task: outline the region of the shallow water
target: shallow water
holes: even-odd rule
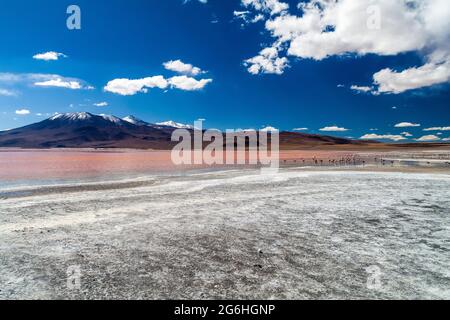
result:
[[[148,151],[119,149],[115,150],[76,149],[46,150],[40,150],[0,149],[0,183],[19,184],[25,185],[39,183],[43,180],[54,182],[63,180],[92,179],[119,178],[128,175],[171,173],[203,168],[212,169],[208,165],[192,165],[178,166],[174,165],[171,159],[171,151]],[[350,153],[343,151],[329,151],[306,150],[302,151],[280,151],[281,162],[285,160],[291,163],[297,159],[328,158],[341,157]],[[216,165],[216,168],[225,166]]]
[[[441,299],[450,297],[450,176],[434,174],[343,172],[307,172],[295,169],[283,169],[277,174],[262,175],[259,171],[230,171],[189,174],[182,176],[144,176],[145,185],[115,188],[61,190],[0,199],[0,298],[123,298],[128,299],[193,298],[315,299],[320,298],[341,299],[346,298]],[[75,265],[81,268],[81,290],[70,290],[67,286],[67,268]],[[379,270],[380,287],[367,286],[373,276],[369,271]]]

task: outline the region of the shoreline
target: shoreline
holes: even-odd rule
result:
[[[0,181],[7,185],[41,185],[46,182],[50,185],[60,184],[66,182],[90,182],[120,181],[124,179],[135,180],[142,176],[158,176],[183,175],[206,171],[253,170],[261,167],[257,165],[187,165],[175,166],[171,160],[171,152],[154,150],[148,151],[124,149],[116,150],[72,149],[56,150],[49,149],[45,150],[0,150]],[[450,150],[439,150],[425,150],[410,152],[399,151],[381,152],[354,152],[347,150],[328,151],[324,150],[302,150],[280,151],[280,168],[298,168],[302,170],[350,170],[384,172],[441,173],[448,174],[450,170]]]
[[[0,200],[19,198],[25,198],[55,194],[121,190],[149,187],[158,186],[162,180],[166,181],[173,181],[199,178],[200,179],[207,179],[208,176],[219,176],[225,178],[236,175],[247,175],[252,176],[260,175],[260,169],[247,167],[235,168],[225,168],[212,168],[190,169],[180,172],[141,174],[135,177],[131,177],[127,175],[117,175],[115,178],[91,180],[85,177],[74,180],[65,179],[55,180],[50,183],[40,183],[37,179],[33,185],[19,184],[7,186],[6,188],[0,188]],[[279,169],[279,174],[285,174],[289,172],[311,174],[330,173],[334,174],[338,173],[349,174],[361,173],[386,174],[408,174],[436,176],[450,176],[450,170],[443,168],[432,168],[407,166],[385,167],[366,165],[368,166],[334,167],[330,166],[316,167],[308,167],[286,166]],[[268,173],[267,176],[274,176],[278,173]]]

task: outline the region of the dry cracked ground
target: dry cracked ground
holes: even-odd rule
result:
[[[307,172],[295,169],[285,169],[276,174],[264,174],[249,170],[189,174],[180,176],[147,176],[137,180],[52,186],[18,187],[0,190],[0,299],[284,299],[420,299],[450,299],[450,175],[436,174],[330,171]],[[73,278],[72,270],[80,270],[80,278]]]

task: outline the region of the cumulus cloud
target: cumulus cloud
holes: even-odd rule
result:
[[[446,126],[448,127],[436,127],[426,128],[422,130],[424,131],[450,131],[450,126]]]
[[[167,80],[162,76],[155,76],[139,79],[129,79],[125,78],[110,80],[104,88],[105,91],[125,96],[134,95],[138,93],[147,93],[148,89],[155,88],[166,89],[169,85]]]
[[[15,113],[15,114],[20,115],[28,115],[32,112],[30,110],[26,109],[18,109],[20,110],[16,110]]]
[[[33,56],[33,59],[39,60],[50,61],[55,61],[59,59],[61,57],[67,57],[65,54],[57,52],[51,51],[43,53],[41,53],[37,54]]]
[[[189,75],[196,76],[204,72],[200,69],[201,68],[196,67],[191,64],[185,63],[180,60],[172,60],[167,62],[163,63],[163,66],[168,70],[183,74]]]
[[[397,1],[387,0],[309,0],[298,5],[299,14],[290,14],[288,4],[277,0],[240,0],[245,9],[266,13],[265,28],[274,39],[274,45],[278,48],[283,48],[286,55],[305,59],[322,60],[332,56],[360,56],[371,54],[385,56],[416,51],[423,57],[424,62],[422,66],[415,66],[402,70],[394,70],[388,67],[375,73],[373,79],[374,88],[371,92],[375,94],[397,94],[410,90],[427,87],[442,83],[447,83],[450,79],[450,7],[447,0],[401,0]]]
[[[264,49],[260,51],[259,55],[245,61],[244,65],[248,67],[248,72],[255,75],[262,73],[269,74],[283,74],[285,68],[288,67],[288,59],[285,57],[280,58],[278,54],[278,49],[275,47],[270,47]]]
[[[212,79],[205,79],[197,80],[193,78],[185,76],[176,76],[169,79],[168,80],[169,84],[174,88],[175,88],[188,91],[195,91],[203,89],[205,86],[213,81]]]
[[[345,132],[350,130],[342,127],[334,126],[329,126],[327,127],[326,127],[319,129],[320,131],[325,132]]]
[[[242,5],[245,7],[253,8],[253,9],[267,13],[271,15],[282,14],[286,12],[289,8],[289,6],[287,3],[281,2],[277,0],[242,0]]]
[[[404,136],[400,135],[386,135],[370,134],[366,134],[359,139],[364,140],[386,140],[399,141],[406,140],[406,138]]]
[[[435,135],[426,135],[420,138],[416,139],[416,141],[425,142],[438,141],[441,139]]]
[[[374,82],[378,87],[378,92],[383,93],[391,93],[398,94],[409,90],[432,86],[433,85],[448,82],[450,78],[450,59],[448,63],[436,65],[437,64],[428,63],[418,68],[410,68],[400,72],[394,71],[388,68],[380,71],[373,75]]]
[[[162,76],[156,76],[139,79],[126,79],[126,78],[110,80],[104,88],[105,91],[125,96],[134,95],[138,93],[147,93],[149,89],[157,88],[161,89],[174,88],[187,91],[194,91],[203,89],[205,86],[213,81],[212,79],[204,79],[198,80],[184,75],[182,76],[177,76],[166,79]]]
[[[395,125],[396,128],[400,128],[415,127],[420,127],[421,125],[419,124],[407,122],[402,122]]]
[[[400,134],[406,137],[412,137],[413,135],[411,133],[407,132],[403,132]]]

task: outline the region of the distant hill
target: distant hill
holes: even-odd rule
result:
[[[0,132],[0,147],[21,148],[124,148],[147,149],[171,149],[176,143],[171,141],[171,133],[178,128],[185,128],[192,130],[191,126],[169,121],[157,124],[151,124],[132,116],[121,119],[111,115],[96,115],[85,112],[58,114],[41,122],[16,129]],[[290,149],[339,146],[350,147],[360,147],[381,146],[382,144],[375,142],[345,139],[336,137],[289,132],[280,132],[280,144],[282,149]]]

